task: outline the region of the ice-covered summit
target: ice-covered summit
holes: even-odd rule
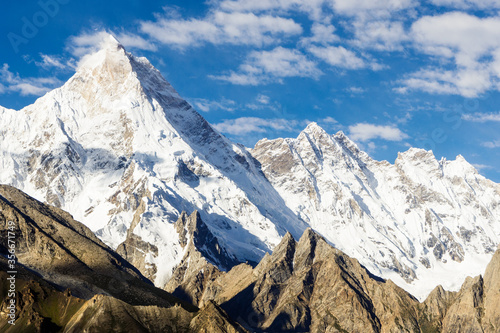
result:
[[[257,261],[266,251],[270,251],[288,229],[300,236],[305,227],[301,220],[283,205],[282,200],[259,170],[257,163],[243,147],[232,143],[220,134],[177,93],[159,72],[144,58],[135,58],[111,37],[100,50],[84,58],[76,73],[63,86],[48,93],[33,104],[19,111],[3,109],[0,121],[0,182],[13,185],[43,201],[64,208],[97,233],[106,243],[115,248],[129,237],[135,236],[143,242],[154,245],[157,251],[142,254],[149,265],[156,268],[155,281],[160,286],[165,284],[172,269],[185,256],[173,224],[183,211],[191,212],[197,210],[211,231],[230,254],[241,260]],[[209,258],[211,262],[217,262],[217,258]]]

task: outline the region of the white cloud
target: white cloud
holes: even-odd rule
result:
[[[391,13],[407,9],[414,6],[415,2],[411,0],[332,0],[331,4],[333,8],[337,13],[350,16],[380,17],[385,17],[391,15]]]
[[[10,72],[8,64],[4,64],[0,69],[0,93],[11,92],[16,92],[24,96],[31,95],[40,96],[61,84],[61,83],[58,79],[49,77],[37,77],[22,78],[16,73]]]
[[[488,71],[484,69],[461,69],[453,71],[451,70],[443,70],[439,68],[427,68],[411,74],[406,78],[398,82],[404,85],[396,90],[405,94],[409,90],[419,90],[430,93],[441,94],[454,94],[461,95],[465,97],[475,97],[486,90],[491,87],[490,75]]]
[[[482,123],[487,122],[500,122],[500,112],[498,113],[484,113],[464,114],[462,117],[463,120],[469,121]]]
[[[500,9],[500,0],[431,0],[431,3],[438,6],[442,6],[463,9],[470,9],[468,8],[477,9]]]
[[[264,84],[274,82],[281,82],[282,79],[288,77],[302,77],[317,78],[323,73],[316,67],[316,63],[310,60],[303,54],[296,50],[288,49],[282,47],[278,47],[270,51],[255,51],[251,52],[246,61],[241,65],[238,72],[232,72],[228,75],[212,76],[212,78],[222,80],[241,85],[253,85]]]
[[[109,33],[105,31],[99,31],[95,32],[84,32],[79,35],[70,37],[68,41],[67,49],[73,56],[80,57],[96,51],[100,49],[103,42],[109,38]]]
[[[156,22],[144,21],[140,23],[140,30],[151,37],[162,43],[181,48],[193,47],[201,45],[205,43],[220,44],[249,45],[261,46],[273,43],[283,37],[298,35],[302,34],[302,27],[291,19],[268,15],[262,15],[258,16],[253,13],[243,13],[239,12],[229,13],[221,11],[212,11],[208,16],[202,19],[184,19],[165,17],[158,18]]]
[[[496,141],[485,142],[484,141],[481,145],[487,148],[500,148],[500,140],[494,140]]]
[[[411,35],[415,43],[417,50],[435,57],[441,62],[438,68],[426,68],[410,75],[402,82],[404,86],[400,91],[405,92],[406,88],[425,91],[430,93],[453,94],[459,94],[465,97],[475,97],[484,92],[491,89],[499,90],[500,70],[500,17],[486,17],[482,18],[459,12],[453,12],[435,16],[424,16],[412,24]]]
[[[257,102],[261,104],[265,104],[266,105],[270,103],[270,97],[262,94],[259,94],[256,99]]]
[[[365,89],[364,89],[360,87],[352,86],[348,88],[347,87],[346,91],[351,93],[354,94],[360,94],[365,92]]]
[[[68,40],[67,50],[74,56],[79,58],[91,53],[95,52],[101,49],[105,43],[109,42],[109,36],[112,35],[125,47],[151,51],[155,51],[158,49],[154,44],[140,36],[130,33],[123,32],[116,35],[111,32],[100,30],[102,31],[84,32],[76,36],[71,36]]]
[[[64,60],[60,57],[43,54],[40,54],[40,55],[42,59],[40,62],[35,62],[36,65],[45,69],[49,69],[54,68],[63,70],[66,69],[70,68],[74,68],[74,63],[70,60],[71,61],[66,61]]]
[[[197,98],[195,99],[191,99],[191,102],[195,107],[198,110],[205,112],[216,110],[230,111],[231,112],[235,110],[236,102],[232,100],[226,99],[224,98],[219,101],[215,101],[211,100]]]
[[[219,131],[227,134],[241,136],[247,135],[250,133],[263,133],[269,130],[289,131],[294,130],[297,125],[297,121],[276,118],[272,119],[266,119],[254,117],[241,117],[241,118],[225,120],[213,126]]]
[[[319,121],[319,122],[331,124],[336,124],[339,122],[333,118],[334,117],[328,116],[327,117]]]
[[[125,48],[130,49],[137,49],[151,51],[157,51],[157,46],[151,42],[138,35],[123,32],[117,35],[117,39]]]
[[[500,47],[500,17],[491,17],[481,18],[461,12],[452,12],[437,16],[425,16],[416,21],[411,28],[413,37],[416,43],[420,46],[421,50],[429,54],[451,58],[455,58],[457,65],[467,67],[475,64],[479,58],[488,54]]]
[[[263,109],[275,111],[273,112],[275,113],[279,113],[278,109],[279,111],[281,108],[281,104],[276,101],[272,101],[270,97],[266,95],[262,94],[258,94],[260,95],[257,95],[254,101],[245,105],[246,108],[252,110],[265,110]]]
[[[330,116],[328,116],[322,119],[318,119],[316,122],[322,127],[326,130],[333,130],[337,131],[342,129],[343,127],[337,120]]]
[[[488,169],[493,169],[495,168],[489,165],[479,164],[473,164],[471,165],[479,171],[480,171]]]
[[[324,19],[323,7],[327,0],[310,0],[306,1],[300,0],[261,0],[257,1],[239,0],[234,1],[232,0],[224,0],[220,2],[219,7],[222,10],[232,12],[254,12],[271,11],[281,13],[293,11],[306,13],[311,19],[316,20]]]
[[[311,27],[311,37],[306,37],[301,39],[300,43],[304,45],[309,45],[314,43],[317,44],[326,45],[330,44],[334,42],[340,42],[340,37],[335,34],[336,29],[333,25],[314,22]]]
[[[402,43],[409,40],[409,36],[405,30],[403,22],[399,21],[383,20],[366,21],[364,20],[357,20],[352,23],[354,29],[355,39],[351,42],[358,47],[365,49],[372,49],[386,51],[402,50]]]
[[[360,58],[352,51],[348,50],[341,46],[330,46],[324,47],[312,46],[308,48],[309,53],[310,52],[318,58],[333,66],[348,69],[358,69],[365,68],[367,65],[364,60]]]
[[[381,139],[389,141],[401,141],[405,139],[409,138],[409,136],[396,127],[392,126],[388,126],[378,125],[366,123],[360,123],[353,125],[349,126],[349,137],[353,140],[362,142],[371,140],[376,139]]]

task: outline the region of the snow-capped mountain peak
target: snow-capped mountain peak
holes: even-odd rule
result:
[[[424,298],[436,284],[442,284],[449,289],[456,289],[467,275],[476,275],[481,273],[499,241],[500,186],[485,179],[460,155],[455,161],[437,160],[432,151],[414,148],[399,154],[394,164],[373,160],[342,132],[329,137],[315,124],[311,124],[295,139],[276,139],[258,143],[251,153],[259,160],[265,174],[292,210],[339,249],[358,259],[374,273],[391,279],[419,297]]]
[[[291,230],[297,238],[307,226],[285,206],[281,198],[260,171],[258,163],[242,146],[236,145],[220,134],[178,94],[161,74],[144,58],[137,58],[130,54],[111,36],[99,51],[84,57],[76,73],[63,86],[48,93],[33,104],[19,111],[3,109],[0,121],[0,182],[14,185],[40,200],[64,208],[92,229],[101,239],[114,248],[129,238],[142,249],[151,249],[144,253],[144,267],[150,267],[156,284],[163,287],[173,270],[183,257],[185,249],[181,245],[174,225],[182,211],[192,212],[198,210],[210,231],[229,254],[241,260],[258,261],[265,252],[271,250],[287,230]]]

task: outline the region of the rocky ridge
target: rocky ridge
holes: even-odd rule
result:
[[[6,278],[8,247],[7,237],[0,238],[0,264],[2,271],[0,275],[0,332],[99,332],[103,331],[116,332],[193,332],[193,326],[196,332],[244,332],[242,328],[232,320],[215,304],[200,309],[188,302],[182,301],[166,291],[156,288],[135,268],[103,243],[86,227],[73,219],[71,215],[56,207],[43,204],[11,186],[0,185],[0,234],[7,235],[8,220],[14,223],[17,261],[16,268],[16,326],[8,324],[8,282]],[[200,323],[200,317],[210,316],[216,325]]]

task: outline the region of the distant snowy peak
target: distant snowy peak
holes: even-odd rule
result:
[[[493,250],[500,241],[500,185],[485,179],[460,155],[455,161],[437,160],[431,151],[414,148],[399,154],[394,164],[384,161],[373,160],[342,132],[331,136],[315,123],[311,123],[294,139],[260,140],[250,152],[259,161],[266,176],[280,194],[289,208],[341,250],[358,259],[374,273],[392,279],[419,297],[424,297],[438,282],[450,289],[458,287],[465,276],[479,274],[489,260]]]

